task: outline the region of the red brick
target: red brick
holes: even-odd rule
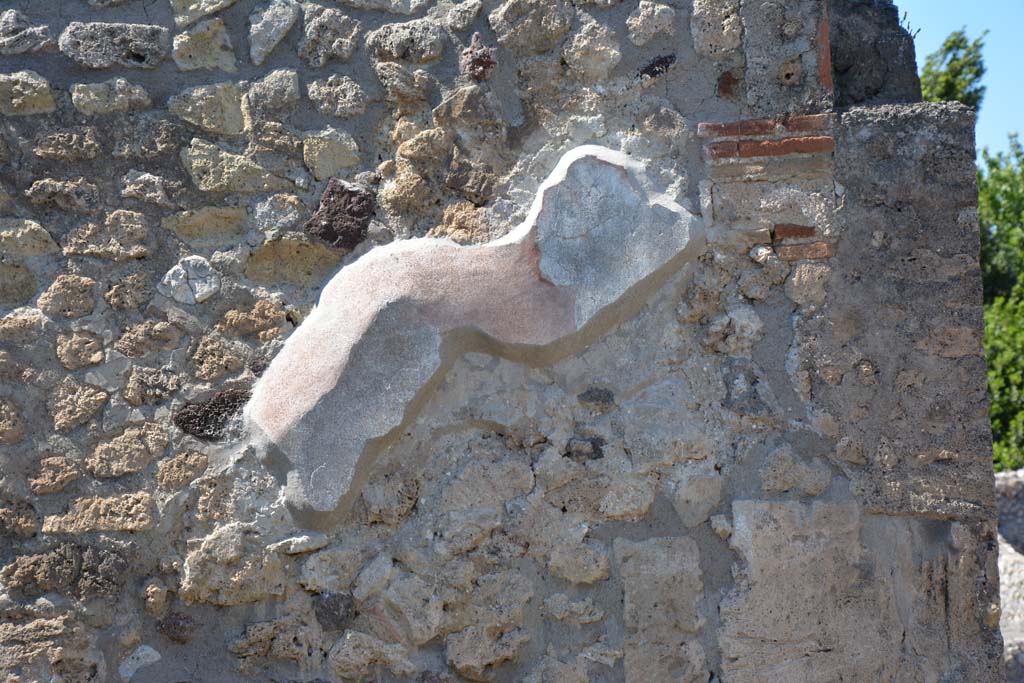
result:
[[[732,97],[735,93],[735,88],[740,82],[739,78],[731,71],[726,71],[720,75],[717,85],[717,94],[721,97]]]
[[[834,123],[834,115],[829,113],[823,114],[805,115],[790,117],[782,122],[787,131],[794,132],[813,132],[826,131],[831,129]]]
[[[776,252],[781,259],[787,261],[812,260],[820,260],[830,258],[834,255],[834,244],[823,242],[813,242],[815,243],[782,246],[776,247]]]
[[[816,227],[791,224],[775,224],[773,233],[776,240],[787,239],[809,238],[816,236]]]
[[[698,123],[698,135],[702,137],[726,137],[770,135],[776,133],[778,124],[776,120],[768,119],[754,119],[731,122],[713,123]]]
[[[747,140],[739,142],[739,156],[745,158],[767,156],[782,156],[792,154],[802,154],[831,153],[835,148],[835,143],[833,138],[829,136],[815,136],[811,137],[797,137],[778,140],[769,140],[757,141]]]
[[[706,158],[713,160],[720,159],[734,158],[738,157],[738,143],[734,142],[721,142],[709,144],[705,146],[705,150]]]
[[[830,93],[834,92],[833,69],[830,41],[830,24],[827,3],[821,3],[822,13],[819,24],[817,38],[817,56],[819,85]]]

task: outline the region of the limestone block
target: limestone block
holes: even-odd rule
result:
[[[49,82],[36,72],[27,70],[12,73],[0,74],[0,114],[7,116],[23,116],[53,112],[56,108],[56,104]]]
[[[151,104],[151,100],[148,94],[142,86],[135,85],[123,78],[115,78],[105,82],[73,85],[71,89],[71,97],[74,105],[79,112],[88,116],[92,116],[141,110],[148,108]]]
[[[358,46],[357,38],[362,28],[361,23],[338,10],[311,3],[304,3],[304,36],[299,45],[299,56],[311,66],[322,67],[332,60],[345,61],[351,58]]]
[[[249,36],[251,61],[256,65],[261,65],[272,52],[296,22],[300,13],[300,5],[294,0],[273,0],[269,3],[257,7],[249,17],[250,27]]]
[[[236,60],[233,45],[222,20],[218,18],[202,22],[180,34],[175,36],[173,41],[172,58],[181,71],[189,71],[201,69],[218,69],[231,73],[237,72]]]
[[[90,23],[71,22],[60,36],[58,45],[64,54],[83,66],[94,69],[105,69],[113,66],[150,69],[155,68],[163,61],[170,49],[170,34],[166,28],[154,25],[94,22]]]
[[[14,9],[8,9],[0,13],[0,55],[12,55],[36,52],[47,50],[54,46],[54,42],[51,38],[48,26],[44,25],[33,26],[24,14]]]

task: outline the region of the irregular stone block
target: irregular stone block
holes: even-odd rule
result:
[[[361,29],[361,23],[338,10],[311,3],[305,3],[303,7],[304,11],[304,36],[299,45],[299,57],[314,67],[322,67],[332,60],[346,61],[351,58],[358,46],[357,37]]]
[[[319,208],[305,225],[306,232],[332,246],[345,249],[352,249],[365,239],[368,227],[375,211],[374,195],[361,187],[332,178],[328,183],[321,200]]]
[[[152,69],[157,67],[167,55],[170,49],[170,34],[166,28],[152,25],[95,22],[89,23],[71,22],[58,39],[60,50],[67,56],[83,66],[95,69],[105,69],[115,66]]]
[[[172,58],[181,71],[190,71],[200,69],[218,69],[231,73],[237,72],[236,60],[233,45],[222,20],[218,18],[203,22],[188,30],[174,37],[173,43]]]
[[[26,16],[17,10],[9,9],[0,13],[0,55],[14,55],[47,50],[52,48],[55,44],[50,35],[49,27],[44,25],[36,26],[31,25]]]
[[[102,83],[78,84],[71,87],[71,96],[73,104],[80,113],[89,116],[102,115],[114,113],[121,113],[146,109],[151,105],[151,100],[147,92],[141,86],[135,85],[123,78],[116,78]]]
[[[28,70],[0,75],[0,114],[7,116],[23,116],[48,113],[55,111],[56,103],[48,81],[36,72]]]
[[[274,0],[255,9],[249,18],[250,26],[249,36],[251,61],[256,65],[261,65],[289,31],[298,19],[300,11],[300,5],[294,0]]]
[[[43,533],[54,534],[76,534],[101,531],[114,531],[137,532],[147,530],[153,525],[155,517],[154,505],[150,493],[139,492],[110,498],[88,498],[77,500],[67,514],[51,516],[44,519],[43,526]]]

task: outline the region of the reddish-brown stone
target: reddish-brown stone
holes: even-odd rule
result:
[[[336,248],[351,250],[366,238],[368,226],[375,211],[375,203],[374,196],[366,190],[356,185],[332,177],[324,191],[319,208],[308,221],[305,226],[306,233]]]
[[[815,260],[819,260],[831,258],[834,254],[834,245],[826,242],[814,242],[814,243],[780,246],[775,249],[780,259],[786,261]]]
[[[810,238],[816,236],[816,227],[792,224],[775,224],[773,232],[774,238],[777,240],[789,239]]]
[[[814,136],[810,137],[798,137],[775,140],[764,140],[760,141],[746,140],[738,142],[738,155],[743,158],[770,156],[783,156],[793,154],[806,154],[829,153],[833,152],[835,148],[834,138],[827,136]]]

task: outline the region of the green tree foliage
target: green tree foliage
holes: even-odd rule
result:
[[[1012,135],[1009,153],[991,154],[985,149],[979,177],[979,215],[981,231],[982,267],[986,306],[985,319],[985,347],[989,367],[988,374],[996,470],[1024,468],[1024,277],[1024,149],[1016,136]]]
[[[1008,297],[1024,272],[1024,148],[1016,135],[1010,135],[1009,153],[991,154],[984,149],[982,167],[979,171],[979,216],[981,228],[981,258],[984,281],[986,302],[992,302],[998,297]]]
[[[968,38],[964,28],[949,35],[939,50],[927,57],[921,75],[922,94],[925,100],[934,102],[957,101],[977,110],[981,105],[986,89],[980,82],[986,71],[982,54],[986,32],[972,42]]]
[[[986,354],[989,366],[988,379],[991,406],[990,411],[994,443],[994,463],[996,471],[1024,468],[1024,359],[1024,287],[1018,283],[1007,296],[1000,296],[986,306],[985,317],[986,334],[985,339]]]

